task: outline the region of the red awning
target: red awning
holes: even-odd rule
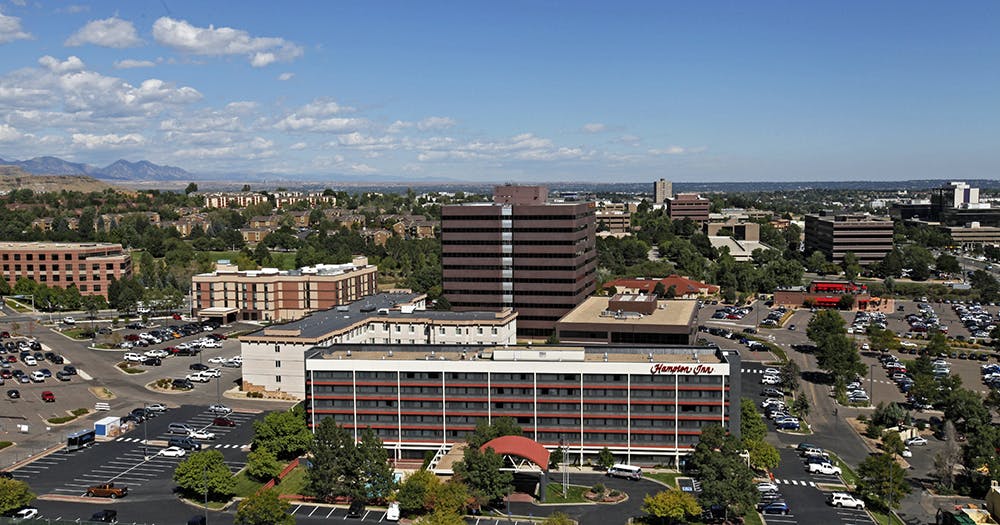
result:
[[[548,470],[550,452],[543,446],[532,439],[521,436],[503,436],[492,440],[483,445],[479,450],[483,451],[487,448],[492,448],[496,453],[517,456],[528,460],[536,464],[544,470]]]

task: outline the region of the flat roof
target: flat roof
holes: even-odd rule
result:
[[[252,339],[260,337],[289,337],[289,333],[297,333],[294,338],[311,339],[320,339],[328,335],[355,325],[365,320],[374,318],[396,320],[425,319],[447,321],[493,321],[505,315],[501,312],[493,312],[477,311],[463,312],[428,310],[415,310],[405,314],[398,305],[409,303],[424,294],[398,292],[392,293],[384,292],[362,298],[352,303],[312,313],[301,319],[282,324],[273,325],[241,337],[241,339]]]
[[[484,345],[431,345],[427,344],[407,345],[381,344],[342,344],[326,348],[314,348],[305,354],[306,359],[335,360],[454,361],[488,360],[495,361],[544,362],[604,362],[607,354],[607,362],[649,363],[654,362],[718,364],[727,362],[722,354],[728,351],[705,346],[610,345],[512,345],[506,346]]]
[[[689,326],[697,306],[697,300],[659,300],[657,309],[651,314],[634,317],[617,318],[600,314],[608,310],[609,297],[592,296],[562,317],[556,324],[573,323],[594,323],[652,325]]]
[[[0,248],[12,248],[27,249],[31,248],[40,249],[69,249],[92,248],[113,248],[122,249],[121,243],[101,243],[97,242],[83,243],[52,242],[32,241],[26,242],[6,242],[0,243]]]

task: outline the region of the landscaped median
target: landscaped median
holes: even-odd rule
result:
[[[70,412],[71,415],[50,418],[46,420],[49,424],[54,425],[62,425],[70,422],[76,419],[89,413],[91,410],[84,408],[78,408]]]
[[[119,363],[115,366],[126,374],[141,374],[147,372],[147,370],[133,367],[131,365],[129,361],[124,361]]]

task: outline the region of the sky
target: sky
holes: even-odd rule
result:
[[[665,178],[679,182],[865,180],[999,178],[1000,167],[1000,2],[802,1],[501,1],[148,1],[55,2],[44,0],[0,0],[0,158],[21,160],[46,155],[102,166],[121,158],[177,166],[198,174],[268,173],[288,179],[449,180],[483,182],[639,182]]]

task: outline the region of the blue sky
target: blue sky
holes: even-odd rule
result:
[[[23,0],[0,0],[0,157],[18,160],[46,154],[102,166],[120,158],[180,166],[195,173],[276,173],[288,178],[360,176],[479,181],[643,181],[664,177],[677,181],[864,180],[940,178],[996,178],[1000,170],[1000,2],[860,2],[260,2],[148,1],[76,3]]]

